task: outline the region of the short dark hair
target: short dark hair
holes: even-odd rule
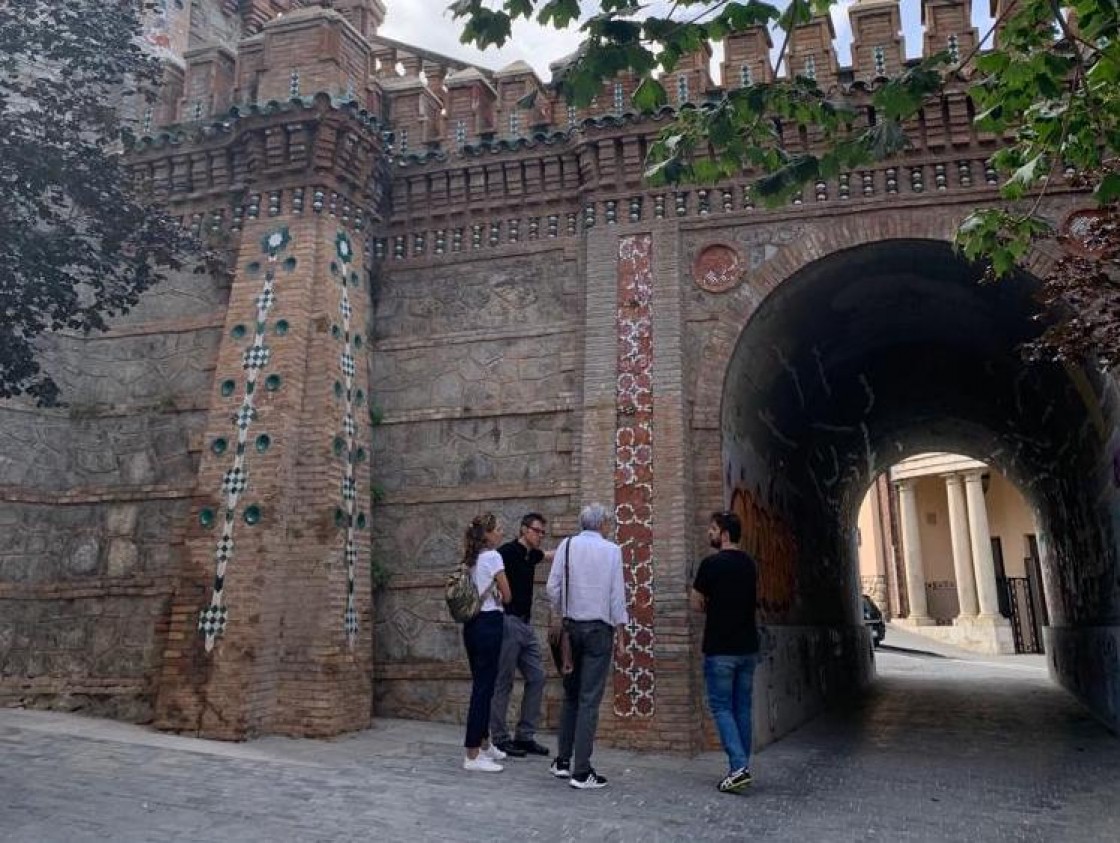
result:
[[[547,519],[539,513],[535,512],[529,512],[523,516],[520,522],[520,528],[527,529],[533,526],[534,522],[540,522],[542,525],[547,523]]]
[[[726,532],[731,542],[736,543],[740,541],[742,534],[742,523],[739,517],[736,513],[729,511],[722,511],[720,512],[714,512],[711,517],[711,521],[717,526],[721,533]]]

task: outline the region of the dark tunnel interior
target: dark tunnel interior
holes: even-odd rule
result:
[[[1104,441],[1110,428],[1099,409],[1099,384],[1089,370],[1052,363],[1025,363],[1020,347],[1041,329],[1033,296],[1038,282],[1024,275],[993,283],[980,283],[982,270],[957,256],[948,243],[898,239],[859,247],[825,257],[795,274],[765,299],[740,336],[724,385],[722,419],[725,482],[753,488],[769,509],[788,524],[799,545],[795,597],[781,621],[796,624],[853,624],[858,572],[849,537],[861,498],[876,475],[908,456],[927,451],[959,452],[992,465],[1016,483],[1036,513],[1048,549],[1047,592],[1057,596],[1051,611],[1057,623],[1083,622],[1115,613],[1107,598],[1114,549],[1111,518],[1095,492],[1105,472]]]

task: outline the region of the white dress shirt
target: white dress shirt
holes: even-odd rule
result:
[[[585,530],[579,534],[563,540],[556,549],[547,584],[547,593],[554,612],[576,621],[600,620],[612,626],[617,626],[630,622],[626,606],[621,550],[618,545],[607,540],[597,531]],[[565,556],[568,556],[569,576],[566,603],[565,598]]]

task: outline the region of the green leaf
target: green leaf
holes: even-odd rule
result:
[[[1116,173],[1108,173],[1101,181],[1094,193],[1096,200],[1102,204],[1108,204],[1117,201],[1120,197],[1120,174]]]
[[[549,0],[540,7],[537,16],[537,22],[545,26],[550,24],[555,28],[561,30],[567,28],[571,23],[579,18],[580,14],[579,0]]]
[[[632,96],[632,101],[634,105],[640,112],[647,113],[655,112],[668,103],[668,95],[663,85],[651,77],[645,77],[639,84]]]
[[[1025,187],[1030,187],[1039,178],[1045,174],[1045,169],[1044,156],[1041,154],[1035,156],[1017,169],[1016,169],[1010,180]]]
[[[527,18],[531,17],[533,10],[534,0],[505,0],[504,8],[512,19]]]

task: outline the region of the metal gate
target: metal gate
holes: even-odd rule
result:
[[[1016,653],[1042,653],[1041,625],[1037,614],[1033,584],[1029,577],[1008,577],[1003,579],[1006,585],[1006,593]]]

